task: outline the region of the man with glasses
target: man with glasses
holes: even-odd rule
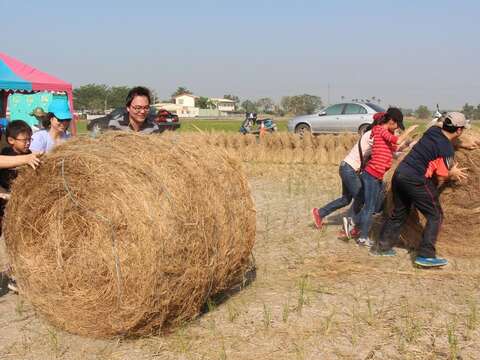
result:
[[[396,256],[393,246],[397,243],[402,226],[404,225],[413,206],[426,218],[426,223],[415,261],[416,265],[424,267],[433,267],[444,266],[449,262],[445,259],[436,257],[435,245],[443,218],[443,213],[439,199],[439,187],[448,180],[461,180],[466,178],[466,168],[458,168],[454,161],[454,149],[452,142],[462,134],[464,129],[469,126],[464,114],[457,112],[451,112],[446,114],[441,127],[435,126],[430,127],[398,166],[392,178],[392,189],[394,204],[394,208],[389,219],[383,225],[379,237],[378,246],[372,250],[372,255],[383,256]]]
[[[145,87],[139,86],[131,89],[126,98],[126,112],[115,117],[109,121],[108,128],[114,130],[118,130],[138,132],[147,134],[156,133],[160,133],[161,129],[153,122],[149,116],[151,99],[150,91]]]

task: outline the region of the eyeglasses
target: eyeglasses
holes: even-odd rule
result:
[[[25,144],[31,142],[31,138],[14,138],[15,140],[25,143]]]
[[[142,111],[142,110],[146,112],[149,111],[150,107],[149,105],[147,106],[130,106],[134,111],[138,112]]]
[[[61,122],[61,123],[65,122],[69,122],[72,120],[70,119],[58,119],[57,117],[57,121]]]

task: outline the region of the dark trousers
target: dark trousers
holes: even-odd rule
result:
[[[380,233],[379,246],[381,250],[390,250],[398,241],[399,235],[402,227],[406,221],[413,205],[425,216],[427,221],[423,232],[418,254],[418,256],[425,257],[435,257],[436,252],[435,245],[439,232],[443,218],[443,212],[439,200],[439,193],[437,188],[431,179],[420,179],[413,177],[404,175],[399,171],[395,171],[392,181],[392,188],[394,204],[394,208],[389,218],[383,225]]]
[[[323,218],[333,212],[350,204],[351,200],[356,198],[360,191],[362,186],[359,176],[355,170],[346,162],[342,161],[339,168],[339,174],[341,178],[342,182],[342,196],[336,199],[319,209],[320,216]]]

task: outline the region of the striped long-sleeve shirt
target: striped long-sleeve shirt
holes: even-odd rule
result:
[[[365,169],[368,173],[378,179],[383,180],[384,175],[390,168],[392,164],[393,154],[396,150],[397,146],[398,137],[394,135],[387,129],[380,125],[377,125],[373,127],[371,135],[373,142],[371,153],[371,157]]]

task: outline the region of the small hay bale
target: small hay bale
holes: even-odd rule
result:
[[[76,139],[59,147],[49,155],[37,171],[25,170],[14,183],[5,221],[5,241],[21,292],[41,315],[57,326],[73,333],[94,337],[136,336],[170,328],[195,317],[209,297],[230,287],[243,278],[250,265],[250,257],[255,237],[255,211],[247,180],[238,161],[220,149],[205,145],[201,136],[196,143],[192,137],[182,141],[182,137],[154,136],[117,133],[104,135],[99,139]]]

